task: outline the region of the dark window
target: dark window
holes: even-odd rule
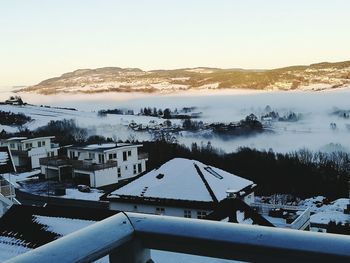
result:
[[[206,211],[197,211],[197,218],[200,219],[204,219],[205,218],[207,214]]]
[[[138,165],[138,173],[141,173],[142,171],[142,165],[140,162]]]
[[[191,210],[184,210],[184,217],[187,218],[191,218],[192,217],[191,214]]]
[[[123,152],[123,161],[127,161],[127,152],[125,152],[127,151]]]
[[[161,215],[165,214],[165,208],[159,207],[157,207],[156,210],[156,214]]]
[[[131,151],[128,151],[128,156],[131,156]]]

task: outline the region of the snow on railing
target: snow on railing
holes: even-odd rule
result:
[[[226,259],[259,262],[350,262],[350,237],[344,235],[326,234],[311,232],[238,224],[184,218],[128,213],[120,213],[40,247],[12,259],[6,262],[26,263],[59,262],[91,262],[108,255],[110,262],[141,263],[151,262],[150,249],[154,249]]]

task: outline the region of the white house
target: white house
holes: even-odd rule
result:
[[[0,146],[8,146],[11,152],[15,166],[19,168],[33,169],[40,167],[39,160],[40,158],[57,156],[59,147],[58,144],[52,143],[52,139],[56,138],[53,136],[48,136],[46,137],[38,137],[34,138],[20,137],[14,137],[6,139],[0,141]]]
[[[204,218],[216,208],[218,204],[229,196],[237,198],[249,205],[254,199],[254,189],[255,185],[253,182],[237,176],[222,170],[202,163],[198,161],[180,158],[175,158],[159,167],[119,188],[112,192],[107,196],[107,200],[110,201],[110,209],[114,210],[127,211],[183,217],[198,218]]]
[[[70,175],[77,184],[84,184],[93,187],[99,187],[117,183],[121,180],[129,179],[138,175],[146,170],[147,155],[139,153],[139,148],[143,146],[124,143],[106,143],[104,144],[97,144],[82,146],[72,146],[67,148],[67,158],[48,158],[40,160],[42,173],[48,178],[56,177],[60,180]]]

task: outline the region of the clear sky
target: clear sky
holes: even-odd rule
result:
[[[296,64],[308,64],[316,62],[350,60],[350,0],[344,0],[168,0],[113,0],[0,0],[0,86],[35,84],[47,78],[80,68],[92,68],[108,66],[137,67],[144,69],[165,69],[202,66],[229,68],[272,68]]]

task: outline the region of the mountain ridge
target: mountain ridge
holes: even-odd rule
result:
[[[61,93],[90,93],[113,92],[135,92],[158,93],[168,93],[191,90],[241,89],[260,90],[325,90],[343,87],[350,84],[350,61],[343,61],[341,62],[323,62],[306,65],[297,65],[273,69],[243,69],[239,68],[225,69],[210,67],[205,67],[185,68],[166,70],[159,69],[146,71],[136,68],[107,67],[92,69],[78,69],[74,71],[65,73],[60,76],[44,80],[36,85],[30,86],[19,90],[19,92],[33,92],[47,95]]]

